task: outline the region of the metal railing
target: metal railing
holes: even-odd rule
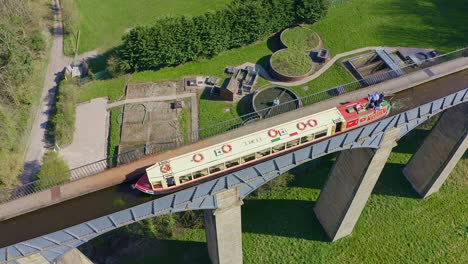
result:
[[[107,169],[138,160],[145,156],[165,151],[179,147],[186,144],[190,144],[202,139],[236,129],[246,124],[271,117],[294,110],[302,106],[310,105],[349,92],[402,76],[391,70],[384,72],[375,74],[362,79],[345,84],[336,86],[327,90],[315,93],[296,99],[225,121],[195,131],[191,131],[168,138],[161,143],[146,144],[129,150],[124,153],[116,155],[54,175],[20,186],[0,191],[0,204],[57,186],[99,173]],[[451,52],[421,61],[419,65],[414,64],[409,64],[399,69],[407,73],[422,69],[461,57],[468,57],[468,46]]]

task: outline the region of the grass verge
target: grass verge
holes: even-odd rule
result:
[[[113,108],[109,111],[110,113],[110,123],[108,139],[108,147],[109,167],[112,167],[116,165],[116,161],[118,161],[113,157],[118,154],[118,147],[120,142],[121,122],[121,118],[122,118],[121,114],[124,108],[120,107],[115,107],[117,108]]]
[[[103,80],[91,82],[83,86],[80,91],[78,97],[78,103],[86,102],[94,98],[103,97],[108,97],[110,102],[114,102],[123,97],[124,93],[125,85],[127,81],[126,76],[123,76],[118,78],[109,80]]]

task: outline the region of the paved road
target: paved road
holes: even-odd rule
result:
[[[59,4],[57,0],[52,0],[53,9],[54,15],[54,24],[53,41],[50,56],[50,60],[44,81],[40,104],[38,111],[34,117],[34,121],[30,135],[28,147],[26,151],[24,163],[24,170],[20,178],[23,183],[31,182],[39,170],[42,162],[42,157],[49,146],[48,145],[45,139],[45,134],[47,125],[51,112],[57,88],[57,83],[60,79],[60,77],[65,66],[71,62],[71,59],[63,55],[63,26],[61,22],[61,17]]]

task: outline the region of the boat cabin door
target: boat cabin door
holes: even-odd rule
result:
[[[343,131],[343,122],[340,120],[335,120],[334,122],[335,124],[332,128],[332,134],[338,133]]]

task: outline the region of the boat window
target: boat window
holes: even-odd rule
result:
[[[180,183],[184,183],[189,181],[192,180],[192,177],[189,173],[188,175],[184,175],[179,177],[179,179]]]
[[[272,148],[272,153],[275,153],[281,151],[285,149],[285,144],[283,143],[280,144],[273,147]]]
[[[299,145],[300,140],[299,139],[295,139],[295,140],[290,141],[286,143],[286,148],[289,148]]]
[[[300,138],[301,144],[304,143],[314,140],[314,134],[312,134],[310,135],[304,136]]]
[[[241,157],[241,162],[242,164],[253,160],[255,159],[255,153],[251,154]]]
[[[210,174],[213,173],[223,170],[224,170],[224,164],[220,164],[209,168],[209,170]]]
[[[317,132],[315,137],[316,139],[324,137],[327,135],[327,130],[322,130],[324,131]]]
[[[229,168],[239,165],[240,163],[239,159],[234,159],[236,160],[227,161],[225,164],[226,168]]]
[[[161,188],[162,186],[162,182],[160,181],[154,181],[153,184],[153,188],[159,188],[157,187]]]
[[[192,175],[194,179],[195,179],[208,175],[208,169],[202,169],[204,170],[193,172]]]
[[[256,154],[256,158],[259,158],[267,156],[271,154],[271,148],[267,148],[269,149],[265,149],[261,151],[258,151]]]

